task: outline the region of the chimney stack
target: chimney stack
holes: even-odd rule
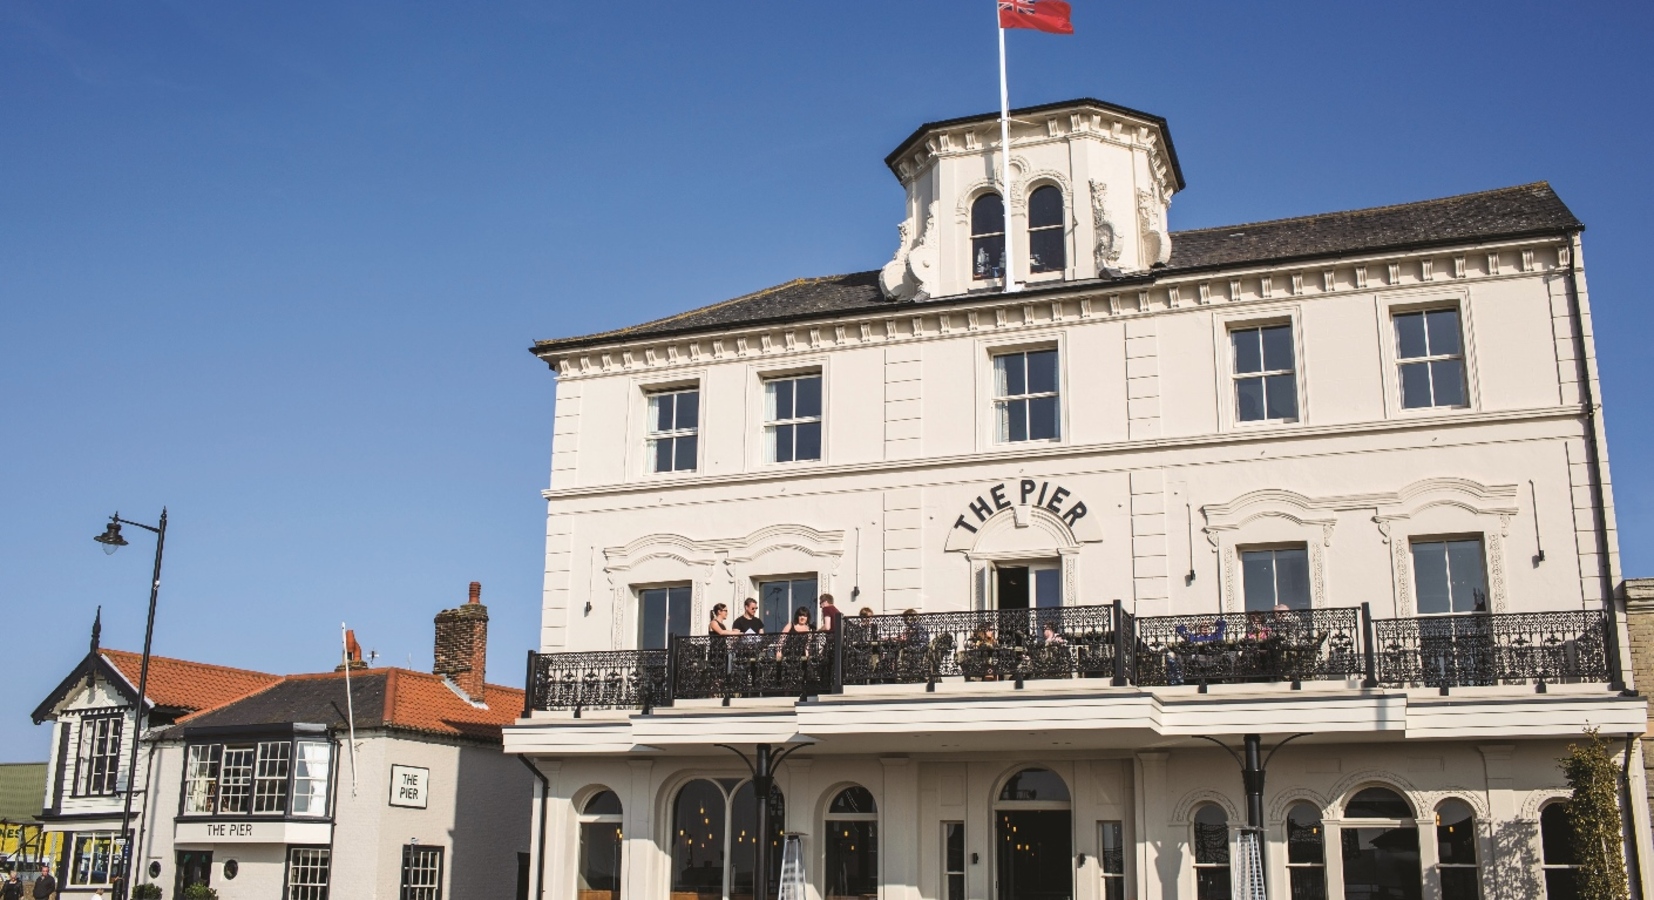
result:
[[[346,631],[345,646],[345,661],[335,668],[336,673],[345,671],[347,667],[352,671],[366,669],[367,665],[363,658],[362,650],[355,636],[353,629]]]
[[[451,679],[459,689],[475,702],[484,702],[488,618],[487,609],[480,601],[481,584],[475,581],[470,583],[468,602],[459,607],[442,611],[435,618],[434,673]]]

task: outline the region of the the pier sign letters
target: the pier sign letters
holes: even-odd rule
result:
[[[430,769],[424,768],[392,764],[391,769],[391,778],[389,804],[392,806],[418,808],[423,809],[427,807]]]
[[[1033,505],[1058,516],[1064,524],[1073,529],[1078,520],[1087,515],[1086,505],[1078,500],[1068,503],[1071,493],[1069,489],[1048,481],[1037,481],[1033,479],[1021,479],[1016,486],[1017,500],[1015,505]],[[986,497],[979,495],[968,506],[967,511],[958,517],[953,527],[975,533],[979,525],[998,512],[1013,508],[1013,504],[1009,498],[1007,483],[1002,482],[990,488]]]

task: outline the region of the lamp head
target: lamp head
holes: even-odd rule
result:
[[[93,539],[102,544],[105,554],[112,554],[122,546],[126,546],[128,542],[122,537],[120,524],[113,516],[104,533],[97,536]]]

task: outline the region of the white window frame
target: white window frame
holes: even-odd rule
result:
[[[974,232],[974,206],[982,197],[992,194],[1001,199],[1003,213],[1002,232],[997,233],[1002,237],[1002,262],[1008,262],[1009,243],[1013,234],[1010,202],[995,186],[981,191],[970,197],[965,207],[966,216],[965,229],[966,250],[965,255],[967,272],[964,282],[969,290],[1002,285],[1006,282],[1004,269],[999,276],[988,275],[981,277],[977,276],[975,244],[978,237],[992,237],[995,232],[985,232],[979,235]]]
[[[331,741],[296,739],[294,743],[290,765],[292,784],[288,801],[289,814],[296,817],[325,817],[329,810],[333,754]],[[311,748],[320,748],[319,759],[307,751]],[[314,770],[319,766],[319,772]]]
[[[1405,546],[1410,577],[1414,614],[1419,617],[1490,614],[1494,612],[1489,557],[1490,549],[1487,534],[1480,532],[1467,533],[1431,534],[1407,536]],[[1419,568],[1414,552],[1415,546],[1422,544],[1440,544],[1475,541],[1481,545],[1481,581],[1484,591],[1484,608],[1480,611],[1459,611],[1452,609],[1446,612],[1425,612],[1420,609],[1420,597]],[[1447,577],[1449,591],[1452,586],[1451,558],[1449,556]],[[1456,598],[1449,595],[1449,607],[1456,606]]]
[[[789,372],[760,375],[760,397],[763,432],[761,443],[761,459],[764,464],[784,466],[820,464],[827,458],[827,432],[825,418],[827,407],[826,377],[823,369],[815,368]],[[794,390],[795,415],[789,418],[772,418],[770,397],[773,386],[788,382],[795,382],[811,378],[818,379],[821,408],[816,416],[796,416],[796,386]],[[812,423],[820,425],[818,455],[812,459],[797,459],[796,454],[796,436],[794,442],[795,458],[783,461],[777,459],[777,447],[778,431],[781,426],[794,426]]]
[[[1191,887],[1198,886],[1199,873],[1207,870],[1228,872],[1231,887],[1234,885],[1234,861],[1237,855],[1236,838],[1236,828],[1230,811],[1220,804],[1209,801],[1199,804],[1190,811],[1188,820],[1190,847],[1189,858],[1193,876]],[[1198,857],[1199,844],[1196,839],[1197,815],[1200,809],[1206,806],[1213,806],[1224,814],[1226,831],[1225,842],[1227,862],[1221,863],[1199,862]]]
[[[968,861],[970,853],[968,840],[969,834],[963,820],[945,820],[940,823],[941,827],[941,850],[940,854],[941,882],[938,892],[939,900],[955,900],[949,892],[950,877],[957,876],[961,884],[960,897],[956,900],[967,900],[969,894]],[[960,835],[961,851],[960,869],[950,869],[948,862],[948,841],[952,829],[957,829]]]
[[[331,876],[331,849],[327,847],[307,846],[289,846],[286,853],[284,883],[285,900],[328,900]]]
[[[1298,398],[1296,346],[1297,335],[1293,323],[1289,320],[1284,322],[1265,322],[1234,325],[1229,328],[1230,347],[1231,385],[1230,397],[1235,405],[1234,413],[1236,424],[1247,425],[1258,423],[1277,423],[1296,422],[1298,418]],[[1262,347],[1262,332],[1266,330],[1286,328],[1293,346],[1292,368],[1280,369],[1270,369],[1264,358],[1264,351]],[[1269,399],[1269,380],[1281,376],[1288,376],[1292,383],[1294,400],[1292,414],[1288,416],[1273,417],[1268,415]],[[1238,370],[1235,346],[1236,336],[1245,334],[1256,334],[1260,347],[1260,369],[1256,372],[1243,373]],[[1264,400],[1264,415],[1257,419],[1242,419],[1239,392],[1242,381],[1261,381]]]
[[[701,381],[646,387],[642,389],[643,443],[642,471],[649,477],[692,476],[702,470],[705,442],[702,438],[706,419],[705,393]],[[694,391],[697,395],[697,424],[691,428],[676,428],[665,431],[656,430],[656,417],[651,414],[655,398],[665,395],[681,394]],[[674,440],[674,466],[676,458],[675,440],[686,437],[696,437],[696,449],[694,465],[686,469],[659,470],[655,468],[656,456],[656,441],[663,440]],[[674,426],[677,415],[674,400]]]
[[[1548,897],[1548,890],[1545,875],[1551,871],[1573,871],[1577,873],[1579,868],[1578,864],[1551,863],[1545,860],[1544,845],[1543,814],[1547,808],[1566,802],[1566,797],[1558,797],[1541,804],[1539,808],[1540,817],[1539,822],[1539,827],[1535,829],[1535,837],[1538,843],[1535,848],[1541,874],[1541,892],[1540,897],[1544,900]]]
[[[224,744],[190,744],[186,749],[183,810],[185,815],[198,814],[206,815],[216,813]]]
[[[291,740],[259,741],[253,779],[253,815],[282,815],[288,811],[290,803],[290,781],[293,753]]]
[[[1214,388],[1219,432],[1226,432],[1301,426],[1310,422],[1311,410],[1308,389],[1308,363],[1300,303],[1272,303],[1226,313],[1214,313],[1213,318]],[[1282,325],[1291,327],[1293,350],[1293,371],[1297,402],[1296,417],[1288,419],[1239,420],[1237,382],[1240,378],[1255,377],[1265,373],[1236,373],[1232,332]]]
[[[977,355],[977,451],[982,452],[1026,452],[1032,448],[1064,446],[1071,443],[1072,419],[1069,408],[1071,395],[1068,373],[1069,361],[1067,333],[1059,328],[1043,327],[1026,335],[978,340],[975,351]],[[1016,353],[1036,352],[1043,350],[1057,351],[1058,401],[1058,438],[1049,440],[998,441],[998,420],[996,380],[994,360],[997,356]]]
[[[1468,384],[1463,333],[1463,316],[1456,305],[1450,305],[1391,311],[1393,338],[1395,343],[1398,389],[1404,387],[1401,370],[1410,366],[1425,366],[1429,375],[1431,403],[1421,406],[1407,407],[1404,393],[1398,394],[1398,401],[1404,409],[1455,409],[1468,407]],[[1400,320],[1405,317],[1418,316],[1427,323],[1429,314],[1453,313],[1457,320],[1460,347],[1457,353],[1435,352],[1434,348],[1427,348],[1423,356],[1402,357],[1400,343]],[[1433,363],[1457,361],[1460,367],[1462,382],[1460,386],[1466,402],[1459,404],[1438,403]],[[1425,341],[1429,344],[1429,332],[1426,324]]]
[[[1118,884],[1118,892],[1121,897],[1129,897],[1129,883],[1127,876],[1130,867],[1129,863],[1131,846],[1127,833],[1125,819],[1097,820],[1097,853],[1098,869],[1102,883],[1099,897],[1105,900],[1109,897],[1109,888],[1111,884]],[[1106,852],[1105,831],[1111,825],[1118,829],[1121,845],[1120,871],[1111,873],[1108,869],[1108,857]]]
[[[66,872],[61,873],[63,885],[77,888],[105,886],[112,884],[112,880],[96,881],[80,876],[80,847],[83,839],[92,841],[94,861],[100,846],[106,855],[104,868],[107,875],[111,878],[117,874],[117,857],[124,851],[125,841],[120,837],[120,833],[112,830],[71,832],[66,839],[68,866]],[[92,867],[88,866],[88,874]]]
[[[695,610],[695,586],[693,581],[671,581],[665,582],[638,584],[631,586],[635,612],[635,625],[633,629],[634,645],[636,649],[644,649],[644,635],[642,630],[646,622],[644,611],[644,593],[650,591],[682,589],[689,591],[689,607],[687,628],[683,633],[687,636],[695,636],[697,627],[702,624]],[[670,594],[667,594],[667,636],[669,645],[672,628]]]
[[[1316,561],[1313,548],[1308,541],[1296,542],[1287,541],[1258,544],[1239,544],[1234,549],[1239,579],[1239,594],[1237,607],[1239,611],[1259,611],[1249,609],[1245,592],[1245,558],[1247,553],[1275,553],[1282,550],[1302,550],[1305,554],[1305,560],[1309,606],[1303,609],[1316,609],[1317,599],[1314,581],[1314,568]],[[1272,565],[1272,573],[1274,580],[1274,597],[1278,603],[1280,596],[1278,566]]]
[[[1428,288],[1391,293],[1383,292],[1375,296],[1375,323],[1379,337],[1385,410],[1386,417],[1391,419],[1463,414],[1481,410],[1474,320],[1474,309],[1469,292],[1461,289]],[[1398,338],[1394,319],[1395,315],[1455,307],[1459,313],[1466,398],[1464,406],[1434,406],[1407,409],[1402,406]]]
[[[399,868],[399,900],[442,900],[445,854],[443,846],[412,843],[402,846],[402,859]]]
[[[125,713],[113,715],[87,715],[80,720],[77,737],[76,768],[73,795],[77,797],[102,796],[114,796],[121,792],[122,781],[121,752],[122,742],[125,738]]]
[[[1018,252],[1018,260],[1026,262],[1026,279],[1029,283],[1064,280],[1075,268],[1076,260],[1071,238],[1073,233],[1074,211],[1069,192],[1058,182],[1048,179],[1041,179],[1027,186],[1022,193],[1024,199],[1021,205],[1023,227],[1021,232],[1027,253]],[[1063,267],[1037,272],[1033,271],[1033,238],[1036,231],[1048,231],[1055,230],[1061,233],[1065,259]],[[1062,212],[1058,225],[1036,228],[1031,225],[1032,203],[1034,192],[1047,187],[1055,189],[1062,200]]]
[[[1287,873],[1285,892],[1287,896],[1291,895],[1292,873],[1296,871],[1313,871],[1319,873],[1324,893],[1330,899],[1332,895],[1328,880],[1328,830],[1324,813],[1320,808],[1316,808],[1320,831],[1321,863],[1296,863],[1291,861],[1291,831],[1290,814],[1293,809],[1301,805],[1315,807],[1314,803],[1307,800],[1297,800],[1288,806],[1287,812],[1282,821],[1283,835],[1284,839],[1281,854]]]
[[[1438,847],[1438,854],[1435,864],[1438,873],[1437,880],[1440,885],[1440,873],[1444,871],[1457,870],[1468,870],[1474,873],[1477,897],[1484,896],[1482,881],[1480,877],[1480,863],[1483,856],[1480,845],[1480,823],[1474,805],[1460,797],[1448,797],[1438,802],[1433,813],[1432,839]],[[1440,838],[1434,833],[1442,828],[1441,817],[1441,808],[1449,802],[1458,802],[1470,810],[1469,826],[1471,830],[1471,844],[1473,861],[1469,863],[1451,863],[1440,861],[1439,854]]]
[[[215,811],[219,814],[246,815],[252,812],[254,775],[257,765],[257,745],[247,743],[225,744],[219,772],[218,798],[215,804]],[[224,801],[227,789],[237,802],[237,808],[226,811]]]

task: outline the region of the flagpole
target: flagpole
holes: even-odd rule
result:
[[[999,81],[1001,108],[1000,126],[1001,134],[1001,149],[1000,192],[1004,217],[1004,292],[1018,292],[1021,287],[1017,284],[1014,245],[1014,234],[1011,224],[1011,207],[1009,189],[1010,148],[1008,122],[1008,92],[1005,38],[1005,28],[998,27],[999,56]],[[995,8],[997,24],[999,11],[997,2]]]
[[[357,781],[355,747],[353,699],[350,684],[351,657],[349,647],[349,638],[346,623],[341,622],[341,636],[344,660],[344,679],[346,690],[348,729],[348,749],[351,772],[351,785],[353,798],[357,795]]]

